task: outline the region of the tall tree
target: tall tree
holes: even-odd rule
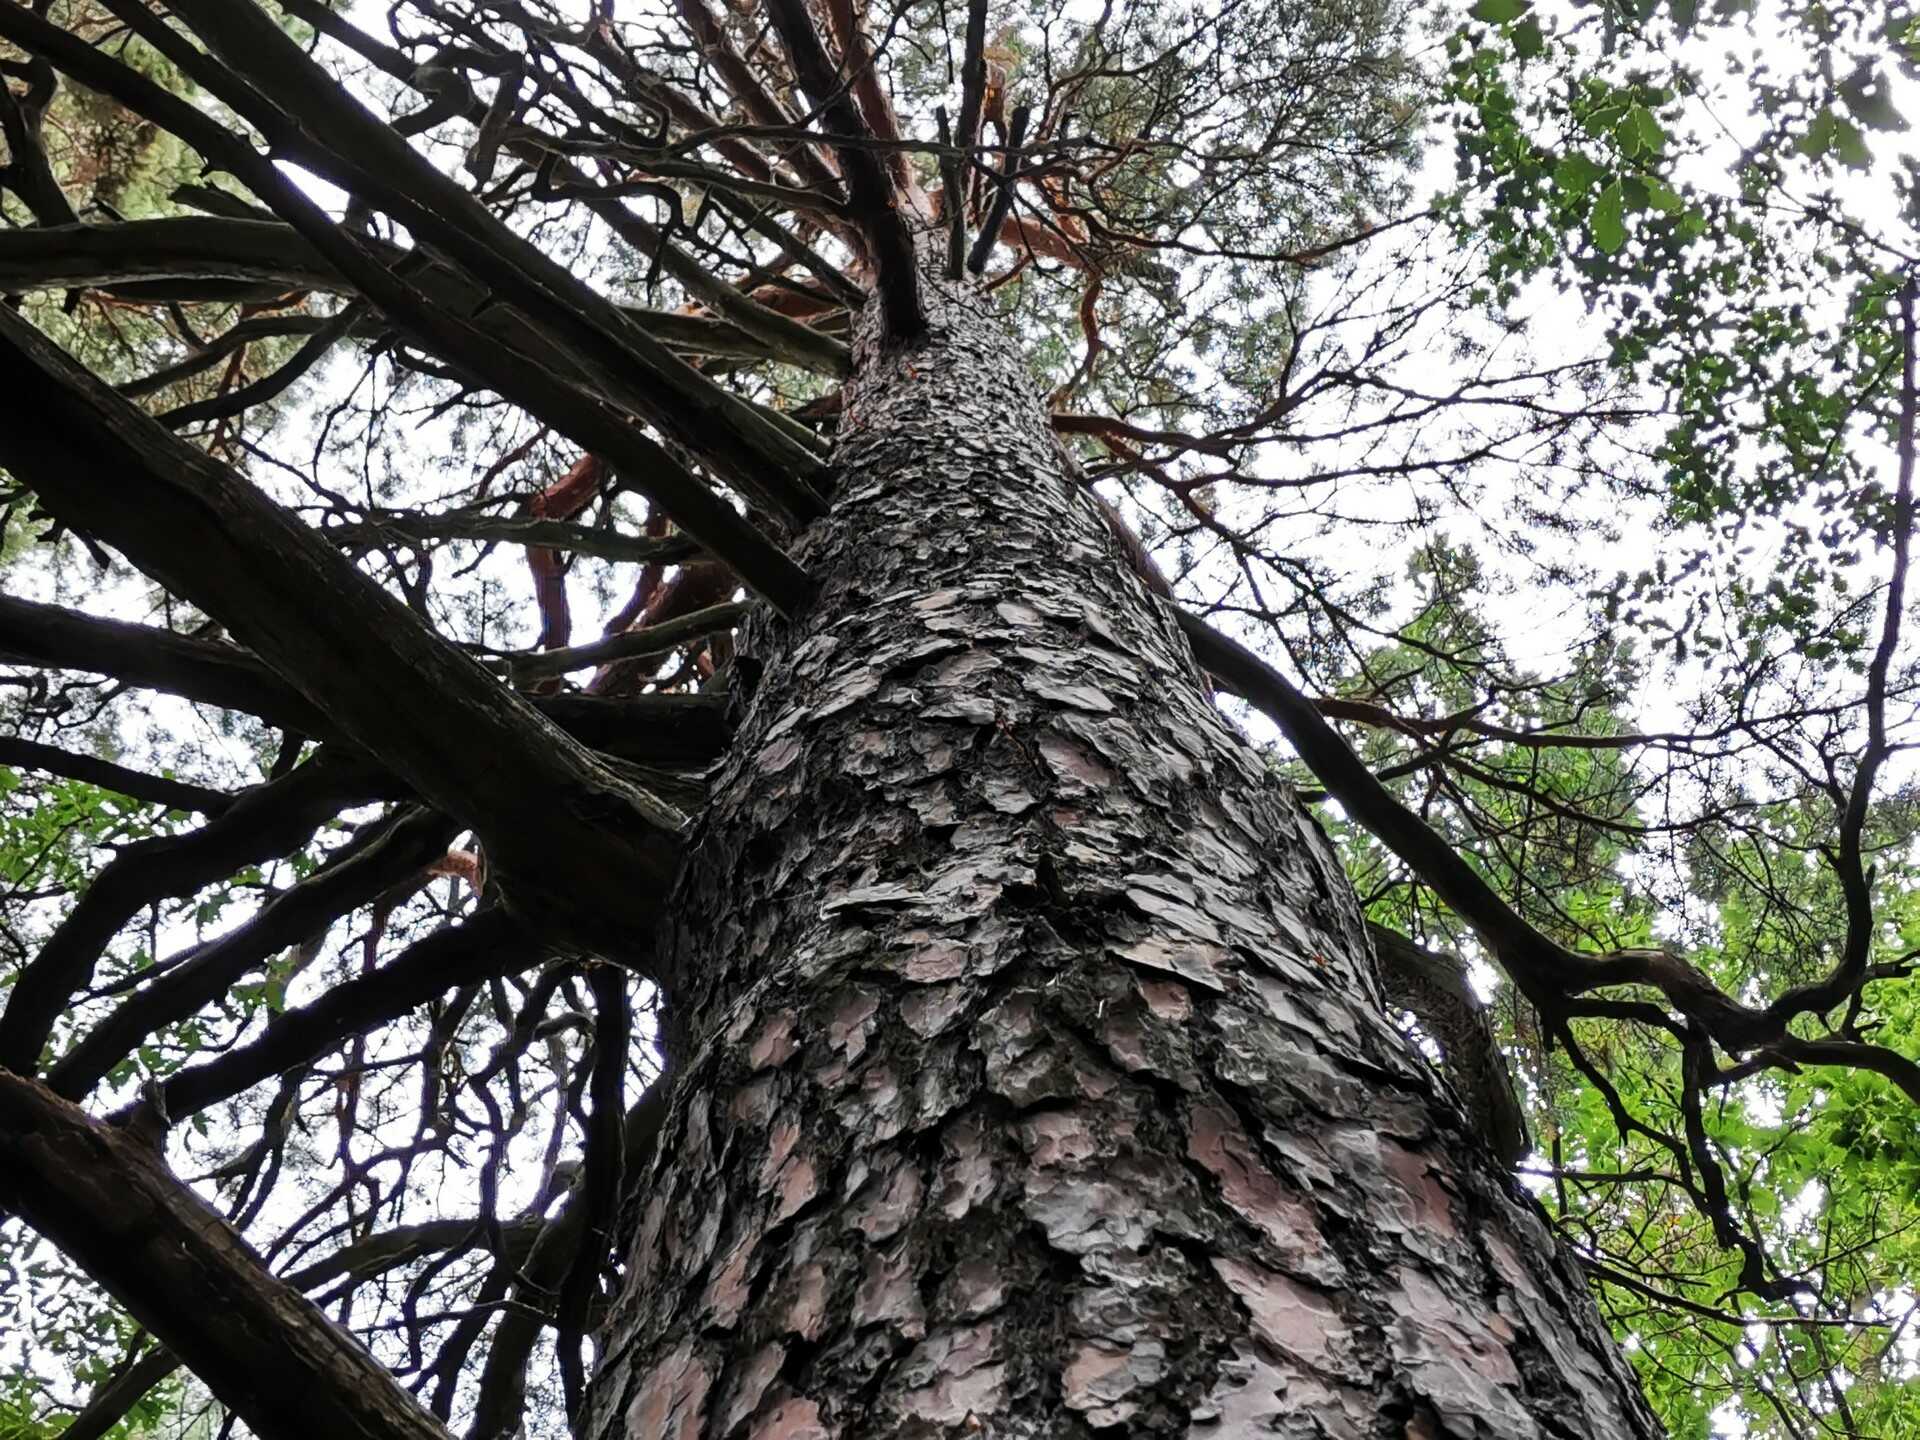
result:
[[[1764,1085],[1819,1072],[1860,1110],[1920,1091],[1889,933],[1908,807],[1875,791],[1898,747],[1914,418],[1912,314],[1883,303],[1860,328],[1901,454],[1897,487],[1862,509],[1891,560],[1885,587],[1781,622],[1856,689],[1652,734],[1625,713],[1643,662],[1615,632],[1574,644],[1565,676],[1516,666],[1484,616],[1485,569],[1433,519],[1503,506],[1550,531],[1638,438],[1637,353],[1507,361],[1486,291],[1545,263],[1552,225],[1582,226],[1612,255],[1629,180],[1662,215],[1686,206],[1648,166],[1567,178],[1582,204],[1526,216],[1512,174],[1538,171],[1498,67],[1548,50],[1523,8],[1477,7],[1509,49],[1454,42],[1470,187],[1432,224],[1409,197],[1427,87],[1400,6],[814,6],[616,8],[407,0],[376,22],[312,0],[7,1],[0,269],[8,534],[41,541],[0,610],[0,651],[21,668],[7,764],[10,983],[0,1015],[0,1199],[64,1257],[19,1242],[23,1330],[95,1386],[67,1433],[108,1434],[179,1366],[260,1436],[509,1436],[525,1423],[587,1437],[1186,1434],[1652,1436],[1661,1430],[1587,1292],[1593,1276],[1674,1316],[1795,1336],[1820,1358],[1782,1424],[1848,1410],[1837,1346],[1879,1341],[1885,1271],[1790,1265],[1796,1233],[1758,1213]],[[1672,944],[1630,868],[1680,840],[1689,895],[1721,901],[1713,944]],[[1692,414],[1672,435],[1677,503],[1697,508],[1718,462]],[[1510,1172],[1530,1144],[1500,1042],[1525,1066],[1550,1212]],[[1665,141],[1636,91],[1603,118],[1626,164]],[[1453,954],[1498,965],[1507,1001],[1496,1032]],[[1787,793],[1698,757],[1779,755]],[[1441,335],[1473,369],[1451,392],[1420,374]],[[1631,1250],[1658,1218],[1706,1260]],[[1861,1254],[1901,1227],[1875,1207],[1849,1224]],[[1259,715],[1286,747],[1265,755],[1222,714]],[[1824,871],[1755,884],[1779,856],[1814,852]],[[575,642],[582,588],[605,604],[603,635]],[[1616,1213],[1568,1190],[1632,1180]],[[1332,566],[1367,525],[1381,563]],[[73,607],[85,578],[117,586],[111,606]],[[1224,631],[1287,648],[1285,672]],[[142,735],[126,700],[163,695]],[[118,1364],[63,1359],[110,1339]]]

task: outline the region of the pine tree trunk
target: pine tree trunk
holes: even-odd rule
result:
[[[587,1440],[813,1440],[905,1436],[1649,1437],[1659,1433],[1578,1277],[1415,1054],[1379,1014],[1355,900],[1314,822],[1213,711],[1178,630],[1125,565],[1098,511],[1070,477],[1017,355],[983,297],[928,284],[933,333],[911,352],[876,353],[871,315],[842,424],[836,506],[801,552],[825,591],[800,624],[754,641],[761,675],[689,860],[663,947],[675,1092],[632,1235],[628,1284],[601,1338],[601,1365],[579,1433]]]

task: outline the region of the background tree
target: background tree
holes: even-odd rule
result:
[[[1764,121],[1727,196],[1686,120],[1723,100],[1666,60],[1661,15],[1540,16],[1485,0],[1448,48],[1463,184],[1436,216],[1411,208],[1428,81],[1416,19],[1395,7],[940,8],[405,6],[91,3],[0,7],[6,88],[0,349],[14,411],[0,453],[14,484],[0,648],[16,662],[4,845],[12,983],[0,1021],[0,1198],[55,1244],[12,1236],[16,1412],[81,1435],[146,1427],[182,1359],[223,1417],[265,1434],[747,1433],[1185,1433],[1191,1422],[1417,1434],[1654,1433],[1563,1259],[1577,1253],[1672,1429],[1897,1434],[1908,1423],[1910,1059],[1904,618],[1914,399],[1902,253],[1834,196],[1779,214],[1791,167],[1863,161],[1851,115],[1892,116],[1869,49],[1906,31],[1844,22],[1866,69],[1738,92]],[[1268,772],[1289,766],[1330,822],[1410,1038],[1385,1027],[1357,908]],[[1594,354],[1526,331],[1554,277],[1608,321]],[[1270,767],[1221,727],[1208,693],[1271,735]],[[1490,1017],[1460,978],[1465,961],[1498,967]],[[1568,1247],[1500,1172],[1517,1158]],[[605,633],[574,643],[583,594]]]

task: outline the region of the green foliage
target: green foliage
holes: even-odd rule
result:
[[[29,890],[66,894],[85,884],[94,867],[93,858],[102,847],[136,840],[171,829],[169,818],[155,815],[152,807],[81,781],[41,778],[0,766],[0,882],[16,892]]]
[[[1770,1304],[1743,1294],[1742,1253],[1723,1244],[1700,1201],[1698,1171],[1672,1138],[1685,1133],[1680,1052],[1660,1030],[1614,1018],[1579,1018],[1564,1032],[1505,987],[1492,1002],[1497,1032],[1515,1068],[1536,1151],[1521,1171],[1592,1272],[1598,1294],[1672,1434],[1705,1439],[1736,1419],[1750,1436],[1787,1439],[1850,1408],[1858,1435],[1912,1435],[1920,1380],[1904,1331],[1914,1299],[1907,1278],[1920,1272],[1920,1123],[1911,1100],[1878,1075],[1836,1067],[1764,1072],[1713,1090],[1701,1114],[1740,1228],[1796,1293]],[[1653,744],[1534,745],[1474,734],[1469,719],[1508,732],[1595,742],[1636,733],[1630,697],[1644,692],[1649,663],[1624,642],[1598,639],[1574,651],[1568,671],[1545,677],[1514,663],[1487,617],[1501,602],[1471,552],[1436,546],[1415,561],[1410,615],[1388,642],[1357,654],[1332,693],[1381,703],[1402,720],[1432,722],[1420,739],[1380,724],[1348,732],[1371,767],[1535,927],[1575,949],[1602,952],[1674,942],[1724,990],[1756,1004],[1818,977],[1833,963],[1841,890],[1818,848],[1837,823],[1827,796],[1804,788],[1774,801],[1759,798],[1749,768],[1694,769],[1686,784],[1707,787],[1706,817],[1673,827],[1671,779]],[[1365,831],[1342,819],[1329,826],[1374,920],[1457,955],[1478,956],[1476,939]],[[1867,843],[1880,858],[1872,883],[1888,960],[1920,948],[1920,873],[1910,841],[1920,823],[1911,794],[1894,790],[1873,810]],[[1920,1054],[1920,1002],[1902,979],[1868,985],[1857,1018],[1878,1042],[1901,1054]]]

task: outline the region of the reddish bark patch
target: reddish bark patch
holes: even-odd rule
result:
[[[781,1065],[795,1053],[797,1046],[793,1038],[794,1020],[790,1012],[782,1012],[769,1019],[762,1027],[748,1051],[748,1063],[753,1070],[757,1071]]]
[[[744,1242],[735,1247],[708,1286],[703,1298],[710,1324],[720,1329],[732,1329],[748,1297],[747,1273],[753,1250],[752,1243]]]
[[[1255,1334],[1282,1353],[1324,1371],[1339,1374],[1343,1367],[1347,1329],[1328,1297],[1277,1272],[1229,1257],[1214,1257],[1211,1265],[1248,1310]]]
[[[785,1322],[788,1330],[808,1341],[818,1338],[826,1313],[828,1285],[825,1269],[817,1263],[809,1263],[798,1271],[794,1297],[787,1310]]]
[[[902,974],[914,983],[929,984],[954,980],[966,973],[967,951],[963,945],[947,941],[928,941],[915,950],[901,967]]]
[[[924,1339],[896,1370],[907,1387],[897,1393],[892,1408],[924,1424],[950,1427],[976,1423],[974,1417],[1003,1415],[1007,1400],[1006,1382],[1007,1368],[1000,1355],[998,1334],[993,1326],[985,1324],[962,1328],[940,1330]]]
[[[837,1433],[822,1423],[817,1403],[809,1399],[795,1397],[785,1400],[772,1412],[756,1424],[752,1432],[752,1440],[832,1440]]]
[[[1168,936],[1153,935],[1128,946],[1116,948],[1113,953],[1135,964],[1166,972],[1216,991],[1225,992],[1226,986],[1219,969],[1226,959],[1226,951],[1217,944],[1181,940]]]
[[[1176,1024],[1184,1022],[1191,1018],[1193,1011],[1191,994],[1183,985],[1173,982],[1139,981],[1137,986],[1149,1009],[1160,1019]]]
[[[1252,1144],[1228,1110],[1204,1104],[1193,1108],[1189,1123],[1188,1155],[1218,1180],[1223,1200],[1239,1215],[1262,1231],[1286,1267],[1325,1285],[1343,1284],[1346,1269],[1326,1243],[1310,1206],[1295,1192],[1283,1184],[1255,1154]]]
[[[658,1440],[697,1440],[702,1433],[705,1404],[712,1376],[695,1355],[690,1344],[681,1343],[651,1370],[627,1413],[628,1435],[654,1437]]]

